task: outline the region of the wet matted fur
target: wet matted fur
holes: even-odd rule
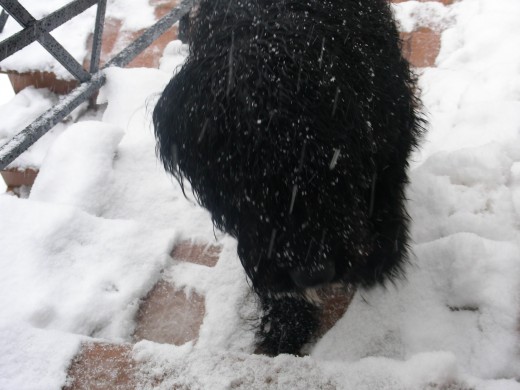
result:
[[[268,354],[297,353],[310,341],[319,323],[320,305],[305,298],[307,289],[324,282],[369,287],[399,275],[407,256],[408,218],[404,206],[404,188],[407,181],[407,159],[418,141],[422,129],[413,80],[407,61],[401,55],[399,38],[388,0],[224,0],[202,0],[190,28],[190,52],[185,64],[165,89],[154,111],[153,118],[160,156],[166,169],[176,177],[181,185],[188,180],[199,203],[210,211],[214,225],[238,239],[238,254],[254,290],[260,298],[263,313],[258,340],[260,349]]]

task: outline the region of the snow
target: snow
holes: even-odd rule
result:
[[[103,122],[119,126],[125,130],[125,135],[119,145],[114,163],[114,175],[117,179],[111,187],[105,189],[107,197],[111,197],[110,207],[104,213],[104,218],[132,219],[148,224],[152,227],[165,229],[177,226],[182,227],[179,233],[184,239],[192,238],[209,243],[215,239],[208,212],[195,205],[193,200],[187,201],[173,179],[166,175],[161,163],[157,159],[155,153],[155,140],[151,123],[151,117],[154,101],[170,79],[171,74],[152,69],[124,69],[112,68],[107,70],[107,80],[98,97],[99,103],[108,102],[102,118]]]
[[[182,388],[187,385],[192,389],[249,389],[253,390],[274,389],[331,389],[381,390],[396,388],[410,390],[420,388],[424,388],[433,383],[449,383],[457,377],[457,371],[454,355],[443,352],[437,352],[426,355],[420,355],[403,362],[382,358],[366,358],[348,365],[337,362],[324,364],[318,360],[307,357],[297,358],[286,355],[281,355],[274,358],[268,358],[264,356],[235,353],[209,352],[201,348],[195,349],[188,344],[178,347],[163,346],[144,341],[137,344],[134,349],[134,356],[142,365],[140,371],[143,381],[140,385],[145,389],[161,389]],[[158,386],[156,379],[168,378]]]
[[[159,69],[171,75],[173,75],[183,63],[185,58],[188,54],[188,45],[184,44],[178,40],[174,40],[168,44],[165,48],[163,52],[163,56],[160,61]]]
[[[31,191],[31,199],[36,201],[49,202],[72,206],[85,211],[93,215],[101,215],[110,199],[106,197],[105,189],[114,181],[112,166],[116,149],[124,134],[122,129],[105,123],[93,121],[86,121],[72,125],[51,147],[43,163],[44,169],[40,174]],[[67,191],[55,191],[63,183],[67,183]]]
[[[14,95],[14,92],[10,83],[8,76],[5,74],[0,74],[0,105],[2,105],[6,103],[11,100]]]
[[[66,381],[66,370],[69,363],[79,348],[79,343],[84,339],[71,334],[52,330],[42,330],[22,322],[12,321],[8,324],[4,324],[4,318],[0,323],[0,347],[2,354],[0,361],[0,389],[26,389],[37,390],[60,389]]]
[[[122,28],[121,26],[122,31],[135,31],[149,27],[156,21],[153,8],[148,0],[109,0],[107,4],[107,17],[118,19],[123,21]]]
[[[519,134],[520,126],[520,80],[518,76],[520,63],[520,53],[516,48],[520,46],[520,29],[516,16],[520,11],[520,3],[514,0],[506,0],[498,2],[482,0],[455,2],[451,11],[458,21],[442,34],[441,51],[437,59],[437,67],[426,69],[419,80],[423,92],[423,101],[430,114],[430,128],[435,130],[429,133],[427,141],[422,148],[423,158],[439,150],[449,151],[467,147],[484,145],[494,141],[509,141]]]
[[[107,69],[107,82],[97,98],[105,109],[59,126],[49,137],[20,158],[20,163],[40,167],[40,174],[27,200],[0,194],[0,306],[0,389],[34,388],[57,389],[64,385],[67,366],[83,341],[131,342],[138,302],[160,278],[205,296],[206,313],[197,342],[176,347],[144,341],[135,344],[132,355],[139,363],[140,388],[241,389],[299,388],[344,389],[388,389],[520,390],[520,348],[518,326],[520,307],[520,30],[517,20],[520,9],[518,0],[464,0],[447,7],[431,2],[410,2],[393,5],[403,27],[410,30],[430,14],[433,28],[445,27],[437,67],[421,70],[419,80],[430,127],[422,148],[413,157],[408,193],[413,245],[406,279],[385,287],[357,293],[344,317],[317,343],[307,358],[282,355],[273,359],[251,354],[253,347],[255,304],[236,253],[236,241],[212,229],[209,214],[183,195],[176,182],[166,175],[156,156],[150,116],[156,98],[186,54],[186,46],[174,41],[167,47],[159,69]],[[4,141],[55,102],[55,96],[47,91],[28,88],[0,107],[0,142]],[[180,239],[214,243],[215,237],[223,248],[218,264],[213,268],[171,260],[169,253]]]
[[[23,322],[38,328],[47,328],[72,333],[116,339],[128,337],[132,330],[132,319],[136,313],[138,300],[155,284],[161,269],[167,264],[175,235],[172,231],[150,230],[133,221],[110,220],[93,216],[73,207],[3,196],[0,201],[1,219],[0,252],[3,272],[2,285],[1,306],[9,309],[7,318],[11,321]]]

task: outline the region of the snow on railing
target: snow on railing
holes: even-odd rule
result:
[[[3,169],[77,107],[91,97],[106,82],[103,70],[111,66],[124,67],[149,46],[192,8],[194,0],[183,0],[179,6],[175,8],[149,28],[143,34],[110,60],[99,71],[99,63],[103,28],[106,5],[106,0],[76,0],[71,2],[40,20],[36,20],[17,0],[0,0],[0,6],[18,22],[25,29],[0,42],[0,61],[33,42],[37,41],[52,55],[73,75],[82,83],[78,87],[62,98],[57,105],[43,114],[4,145],[0,147],[0,170]],[[48,33],[96,3],[97,11],[90,67],[88,72]],[[5,25],[5,11],[0,16],[0,28],[3,19]]]

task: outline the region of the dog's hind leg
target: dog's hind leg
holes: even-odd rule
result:
[[[274,356],[283,353],[299,355],[303,346],[310,341],[318,328],[321,309],[313,303],[298,295],[293,297],[287,294],[283,294],[278,297],[260,296],[263,313],[259,330],[257,335],[258,339],[256,352],[259,353]]]

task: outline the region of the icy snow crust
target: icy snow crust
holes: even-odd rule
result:
[[[190,238],[204,242],[215,240],[208,213],[184,198],[177,184],[167,177],[155,157],[149,117],[155,99],[186,54],[186,48],[176,41],[167,48],[160,69],[110,69],[99,100],[108,104],[104,114],[56,131],[55,140],[41,159],[41,171],[28,200],[0,194],[0,389],[59,389],[65,382],[67,367],[82,341],[130,341],[139,300],[161,278],[205,295],[207,311],[198,342],[178,347],[142,341],[133,348],[140,370],[141,389],[161,388],[220,389],[448,389],[507,390],[520,389],[520,347],[518,326],[520,307],[520,28],[520,3],[516,0],[464,0],[444,9],[430,3],[410,2],[394,6],[403,25],[413,25],[415,15],[423,15],[425,7],[435,8],[449,27],[442,36],[442,49],[435,68],[423,70],[420,77],[424,102],[430,118],[430,128],[422,150],[415,155],[408,194],[412,222],[413,256],[406,279],[390,287],[358,292],[344,317],[316,345],[308,358],[283,355],[273,359],[252,355],[253,331],[247,319],[254,315],[255,305],[236,254],[235,241],[215,232],[224,249],[216,268],[172,261],[169,254],[177,240]],[[0,137],[5,137],[14,123],[54,102],[50,93],[29,88],[1,109]]]

